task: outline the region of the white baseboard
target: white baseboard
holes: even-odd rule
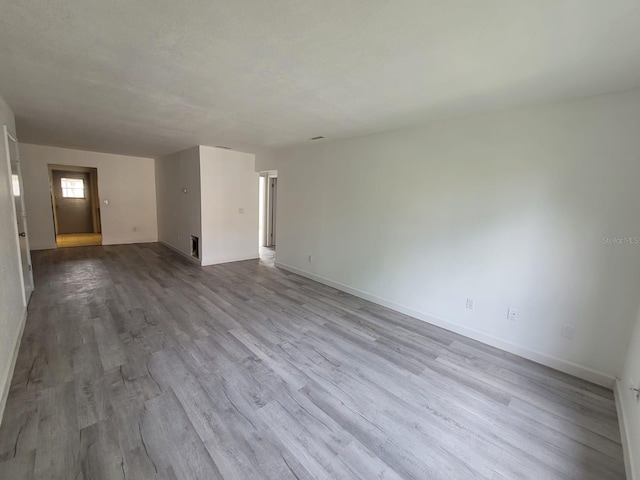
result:
[[[210,260],[203,260],[202,266],[206,266],[215,265],[234,262],[250,260],[254,260],[259,258],[258,254],[244,257],[232,257],[220,259]]]
[[[447,319],[411,308],[326,278],[276,261],[275,266],[372,302],[405,314],[450,331],[478,341],[574,376],[608,388],[614,389],[615,377],[584,366],[531,349],[513,343],[455,323]]]
[[[153,243],[158,242],[157,238],[152,238],[132,239],[128,238],[126,239],[111,239],[108,241],[103,240],[102,245],[117,245],[130,244],[149,243]],[[44,250],[57,249],[57,245],[54,241],[53,243],[41,244],[30,244],[30,251]]]
[[[26,322],[27,314],[27,308],[25,307],[21,316],[19,333],[15,341],[15,343],[11,361],[7,373],[6,371],[5,383],[2,387],[2,396],[0,399],[0,423],[1,423],[6,405],[15,367],[20,346]]]
[[[54,243],[52,244],[30,244],[30,249],[31,251],[42,250],[46,250],[55,249],[58,247],[57,246],[54,241]]]
[[[193,263],[198,264],[196,265],[201,265],[201,261],[198,259],[187,254],[176,247],[168,243],[161,240],[158,240],[158,244],[159,243],[179,254]]]
[[[625,414],[624,405],[622,399],[628,392],[624,390],[624,387],[621,379],[616,379],[614,392],[619,423],[624,456],[625,468],[627,480],[638,480],[634,474],[633,467],[634,454],[638,454],[638,452],[634,452],[631,446],[628,427]]]
[[[154,237],[138,238],[134,239],[130,238],[112,239],[105,240],[103,235],[102,245],[118,245],[133,244],[150,243],[154,243],[158,242],[158,239]]]

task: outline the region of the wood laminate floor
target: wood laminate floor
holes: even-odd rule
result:
[[[0,477],[4,479],[358,479],[564,479],[597,480],[625,478],[619,431],[612,392],[273,267],[270,261],[250,261],[200,268],[158,244],[88,247],[34,252],[35,289],[0,434]]]

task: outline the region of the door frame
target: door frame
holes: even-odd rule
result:
[[[268,217],[266,226],[268,246],[272,247],[276,246],[276,223],[277,201],[277,186],[278,180],[277,176],[268,176],[267,193],[267,213]]]
[[[84,173],[89,173],[89,188],[91,197],[90,202],[91,208],[93,233],[102,233],[101,227],[100,206],[100,202],[98,188],[98,171],[97,167],[89,167],[68,165],[56,164],[48,164],[48,173],[50,194],[54,223],[54,233],[57,237],[59,230],[55,194],[53,186],[53,171]]]
[[[21,285],[22,297],[24,306],[27,306],[34,288],[34,284],[32,268],[26,210],[24,199],[24,187],[19,150],[19,143],[16,136],[10,132],[7,125],[3,125],[3,132],[5,144],[5,152],[6,162],[10,192],[13,198],[13,208],[11,209],[14,228],[16,250],[20,260],[19,265],[19,270],[22,280]],[[20,200],[18,205],[13,194],[11,152],[9,145],[10,140],[15,143],[15,160],[17,167],[18,182],[20,191]],[[28,268],[25,273],[23,266],[24,261],[22,252],[20,246],[20,240],[19,217],[21,220],[21,225],[24,230],[26,261]]]
[[[276,244],[276,224],[277,202],[277,182],[278,176],[276,171],[266,171],[260,173],[261,181],[265,182],[262,202],[264,206],[264,210],[260,213],[263,215],[263,234],[261,240],[261,245],[265,247],[274,247]]]

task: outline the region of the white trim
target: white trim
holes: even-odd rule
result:
[[[104,233],[102,233],[102,245],[117,245],[134,244],[151,243],[155,243],[158,241],[157,238],[147,237],[149,238],[131,239],[111,239],[107,242],[105,242],[104,237]]]
[[[25,281],[25,273],[23,269],[23,262],[19,239],[18,218],[18,213],[16,210],[15,200],[12,195],[10,208],[13,225],[14,234],[17,257],[19,260],[19,269],[21,285],[22,302],[26,309],[27,301],[27,295]],[[15,137],[10,134],[7,125],[3,125],[3,140],[5,144],[5,149],[6,163],[8,171],[8,175],[9,191],[12,192],[11,180],[12,176],[11,159],[9,143],[9,139],[14,139]],[[21,196],[23,196],[25,192],[21,192]]]
[[[16,136],[9,132],[8,127],[7,128],[7,134],[10,139],[16,143],[18,142]]]
[[[275,266],[318,282],[405,314],[453,332],[533,361],[538,363],[608,388],[614,388],[615,377],[581,365],[534,350],[516,344],[452,322],[447,319],[411,308],[340,283],[276,261]]]
[[[181,255],[185,258],[198,265],[202,265],[201,264],[200,260],[187,254],[176,247],[168,243],[161,240],[158,240],[158,244],[159,243],[167,247],[172,250]]]
[[[31,245],[30,246],[31,251],[43,250],[47,250],[56,249],[58,245],[54,244],[50,244],[42,245],[39,244]]]
[[[233,258],[213,260],[214,261],[207,260],[202,262],[202,266],[207,266],[223,264],[242,261],[253,260],[260,258],[258,254],[249,256]]]
[[[21,322],[19,332],[15,342],[14,349],[11,362],[9,366],[8,372],[6,372],[6,376],[5,385],[2,386],[2,396],[0,399],[0,423],[1,423],[6,405],[15,367],[20,346],[26,322],[27,314],[27,308],[24,307],[20,322]]]
[[[104,233],[103,236],[103,242],[99,245],[91,245],[94,246],[107,246],[120,245],[133,244],[154,243],[158,242],[157,238],[128,239],[118,240],[111,240],[108,242],[104,242]],[[57,245],[54,241],[52,244],[40,244],[30,245],[30,251],[42,250],[46,250],[57,249]]]
[[[622,399],[624,395],[628,393],[624,389],[622,380],[616,379],[614,392],[621,436],[622,447],[624,456],[625,468],[627,480],[637,480],[633,470],[634,466],[633,457],[634,452],[631,447],[631,441],[629,435],[629,430],[626,419]]]
[[[219,259],[212,262],[214,263],[206,263],[211,260],[200,260],[193,257],[180,250],[176,247],[168,243],[161,240],[157,240],[157,242],[163,245],[180,254],[194,263],[201,266],[207,266],[242,261],[259,259],[259,255],[257,254],[245,257],[241,257],[224,259]]]

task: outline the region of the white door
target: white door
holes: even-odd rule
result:
[[[15,218],[16,228],[15,232],[18,238],[19,252],[21,260],[21,269],[24,285],[24,299],[27,305],[34,287],[29,244],[26,213],[24,205],[23,183],[21,171],[18,144],[17,139],[8,131],[7,126],[4,126],[4,134],[6,149],[7,163],[11,176],[14,204]]]

